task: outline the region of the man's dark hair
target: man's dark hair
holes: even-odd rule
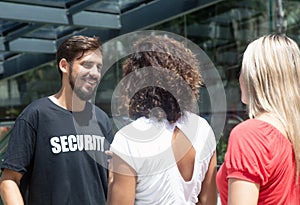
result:
[[[74,36],[70,38],[65,40],[58,48],[57,53],[57,65],[61,76],[62,76],[62,72],[59,68],[59,63],[63,58],[65,59],[71,64],[73,63],[74,59],[79,59],[83,56],[86,51],[100,49],[101,53],[102,51],[101,43],[98,37],[91,37],[79,35],[78,36]]]

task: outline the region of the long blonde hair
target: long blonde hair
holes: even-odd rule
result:
[[[245,91],[248,98],[248,105],[249,117],[253,118],[263,113],[268,113],[280,120],[284,127],[288,138],[293,145],[296,163],[296,170],[297,176],[299,176],[300,170],[300,53],[298,45],[291,39],[285,35],[273,34],[261,37],[249,44],[244,54],[242,65],[241,75],[243,78],[245,87]]]

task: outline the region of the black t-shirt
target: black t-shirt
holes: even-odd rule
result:
[[[30,205],[95,205],[106,204],[107,184],[107,157],[104,153],[108,148],[113,139],[113,133],[109,118],[101,109],[87,102],[84,112],[71,112],[60,107],[55,104],[48,98],[43,98],[33,102],[20,114],[15,123],[4,159],[1,168],[11,169],[24,174],[21,180],[20,189],[25,202]]]

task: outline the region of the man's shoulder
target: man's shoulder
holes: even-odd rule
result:
[[[24,109],[37,108],[35,109],[40,108],[42,107],[46,105],[44,104],[48,104],[50,101],[48,97],[43,97],[41,98],[33,100],[29,105],[28,103],[28,106]]]
[[[49,99],[46,97],[42,97],[44,98],[40,98],[33,101],[28,105],[25,107],[21,114],[21,115],[27,113],[29,113],[41,110],[45,110],[45,107],[46,109],[48,102],[49,104]]]

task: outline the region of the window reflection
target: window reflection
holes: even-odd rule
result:
[[[189,39],[201,47],[206,53],[215,65],[223,81],[227,98],[227,123],[218,146],[221,153],[218,162],[222,161],[222,154],[226,148],[228,136],[232,128],[246,118],[245,111],[245,107],[240,101],[240,92],[238,80],[238,75],[240,70],[242,55],[248,43],[259,36],[276,31],[276,1],[271,1],[251,0],[247,1],[233,0],[227,0],[178,17],[155,26],[147,28],[153,30],[162,30],[174,33],[180,35]],[[0,120],[15,119],[22,110],[27,105],[35,99],[55,93],[60,87],[60,77],[57,71],[55,61],[14,77],[0,81]],[[113,91],[122,77],[122,73],[120,67],[120,62],[118,62],[104,75],[99,86],[95,100],[96,104],[106,111],[110,115],[111,111],[110,102]],[[300,32],[299,28],[300,20],[300,2],[295,0],[287,0],[284,5],[286,24],[286,31],[288,35],[298,42],[300,42]],[[209,97],[205,88],[201,88],[199,106],[202,116],[209,118],[210,108]]]

